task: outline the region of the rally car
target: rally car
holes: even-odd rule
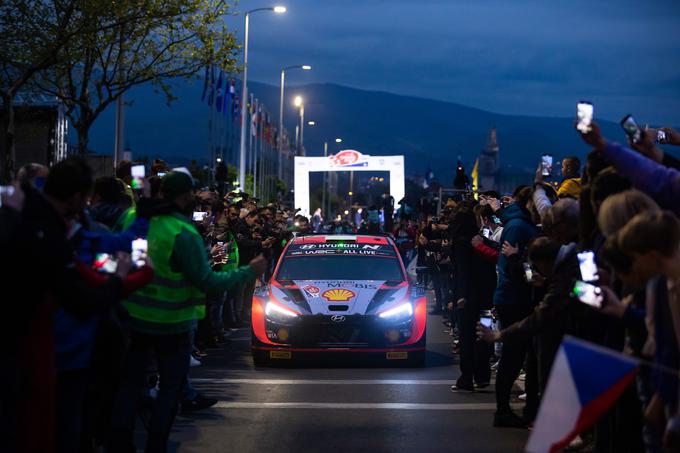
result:
[[[293,238],[287,245],[268,284],[258,287],[252,300],[252,353],[256,364],[287,361],[312,357],[335,360],[366,358],[399,361],[416,366],[424,364],[426,344],[426,302],[423,289],[409,282],[398,251],[392,239],[385,236],[363,235],[306,235]]]

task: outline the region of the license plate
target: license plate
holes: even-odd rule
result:
[[[273,359],[291,359],[293,354],[289,351],[270,351],[270,358]]]
[[[408,358],[408,352],[387,352],[386,355],[386,359],[389,360],[404,360]]]

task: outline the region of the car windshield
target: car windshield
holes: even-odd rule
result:
[[[363,256],[302,256],[286,258],[282,261],[276,279],[280,281],[295,280],[371,280],[402,281],[404,277],[398,260],[393,258],[370,258]]]

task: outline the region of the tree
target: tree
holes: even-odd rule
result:
[[[18,91],[28,83],[38,71],[44,70],[56,63],[57,52],[73,35],[89,26],[78,19],[76,1],[60,1],[3,0],[0,4],[0,30],[2,34],[2,45],[0,45],[0,97],[2,98],[5,135],[4,145],[0,154],[0,179],[9,180],[14,169],[14,139],[15,131],[13,102]]]
[[[234,34],[228,31],[223,20],[230,7],[226,0],[124,0],[108,3],[106,8],[83,12],[95,26],[85,32],[76,35],[59,50],[57,63],[36,77],[35,84],[41,91],[56,96],[65,104],[67,115],[77,133],[79,152],[87,152],[90,128],[100,114],[111,104],[132,87],[151,82],[165,94],[168,102],[173,100],[169,79],[181,77],[193,77],[204,67],[214,64],[228,71],[236,71],[235,55],[238,47]],[[117,24],[111,27],[103,27],[111,23]]]

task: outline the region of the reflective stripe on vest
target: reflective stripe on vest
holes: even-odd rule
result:
[[[150,284],[140,289],[127,298],[123,304],[133,318],[155,323],[176,323],[205,318],[205,294],[187,281],[182,274],[172,270],[170,262],[176,238],[182,231],[187,231],[200,237],[194,226],[174,216],[159,216],[151,219],[148,236],[148,253],[154,265],[154,278]]]

